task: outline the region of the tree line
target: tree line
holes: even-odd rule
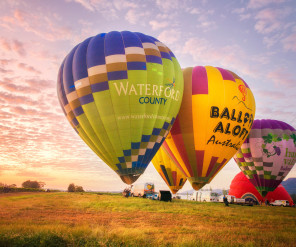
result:
[[[22,183],[22,187],[18,188],[16,184],[9,184],[1,183],[0,181],[0,193],[19,192],[35,192],[39,191],[44,192],[44,186],[47,184],[44,182],[27,180]],[[70,183],[67,190],[69,192],[85,192],[82,186],[76,185],[74,183]],[[45,191],[49,192],[60,191],[58,190],[50,190],[48,189]]]

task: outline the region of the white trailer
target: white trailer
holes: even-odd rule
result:
[[[219,197],[218,193],[209,191],[196,191],[191,195],[190,200],[201,202],[217,202],[219,201]]]

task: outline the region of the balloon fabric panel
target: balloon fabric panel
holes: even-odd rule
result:
[[[69,53],[60,69],[58,80],[58,96],[62,107],[69,121],[74,129],[99,157],[115,171],[125,183],[131,184],[142,174],[162,143],[176,118],[181,103],[183,92],[183,81],[181,69],[173,53],[162,43],[152,37],[139,33],[125,32],[112,32],[89,38],[77,46]]]
[[[291,170],[296,161],[296,132],[293,127],[281,121],[266,119],[268,120],[255,120],[251,132],[239,151],[238,151],[234,157],[235,161],[246,176],[252,183],[263,197],[270,191],[272,191],[278,186]]]
[[[174,195],[175,194],[183,187],[183,186],[187,180],[180,169],[177,167],[173,160],[163,147],[161,147],[156,154],[152,160],[152,162],[155,168],[166,183]]]
[[[165,142],[170,150],[178,161],[178,164],[192,185],[194,189],[199,189],[211,181],[241,146],[245,139],[252,125],[255,112],[255,103],[253,95],[247,84],[239,77],[234,73],[224,69],[207,66],[199,66],[192,68],[187,68],[183,70],[184,80],[184,95],[180,111],[173,127]]]

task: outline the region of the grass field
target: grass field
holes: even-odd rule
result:
[[[296,246],[296,208],[290,208],[259,206],[245,206],[231,205],[227,207],[219,203],[200,203],[181,200],[176,200],[172,202],[162,202],[139,198],[124,198],[118,195],[83,193],[64,193],[30,193],[0,194],[0,246],[119,246],[286,246]]]

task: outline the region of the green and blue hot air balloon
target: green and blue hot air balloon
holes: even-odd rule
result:
[[[58,97],[63,110],[68,120],[74,129],[90,148],[110,167],[119,175],[123,182],[130,184],[137,180],[144,171],[163,142],[176,118],[181,104],[183,93],[183,80],[182,71],[178,62],[171,50],[161,42],[154,38],[145,34],[126,31],[121,32],[113,31],[88,38],[79,44],[66,56],[59,70],[57,89]]]

